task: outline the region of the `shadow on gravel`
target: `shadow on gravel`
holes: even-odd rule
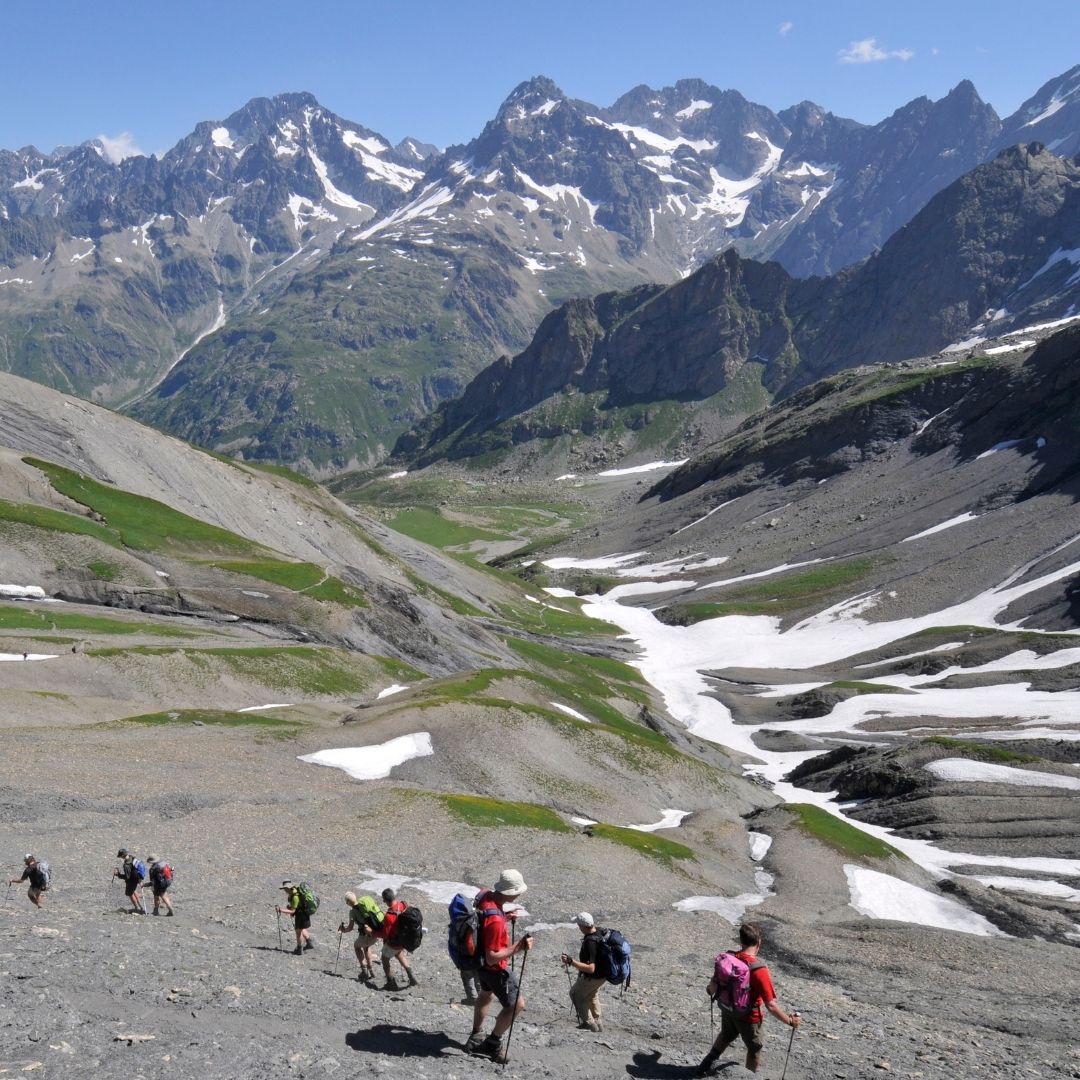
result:
[[[697,1074],[697,1065],[681,1065],[660,1063],[660,1051],[645,1052],[640,1050],[633,1055],[633,1063],[626,1066],[626,1072],[633,1077],[643,1078],[643,1080],[676,1080],[693,1077]],[[724,1076],[728,1068],[735,1066],[735,1061],[719,1062],[711,1076]]]
[[[430,1032],[399,1025],[380,1024],[368,1029],[364,1029],[346,1035],[345,1041],[350,1048],[359,1052],[386,1054],[397,1056],[430,1057],[442,1057],[444,1050],[451,1048],[460,1049],[462,1045],[452,1040],[443,1032]]]

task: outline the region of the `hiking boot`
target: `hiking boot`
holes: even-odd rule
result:
[[[175,914],[174,910],[170,908],[166,913],[166,917],[173,917]]]
[[[594,1032],[598,1032],[601,1031],[601,1026],[599,1022],[589,1020],[585,1021],[580,1021],[577,1025],[578,1029],[587,1030]]]
[[[382,988],[384,991],[397,991],[404,988],[392,978],[386,980]]]
[[[693,1075],[696,1077],[703,1078],[712,1075],[715,1064],[717,1060],[716,1056],[709,1054],[702,1061],[698,1066]]]
[[[302,955],[303,951],[302,947],[298,945],[293,951],[293,955]]]
[[[159,916],[159,911],[155,908],[151,913],[154,917]]]
[[[419,983],[414,974],[410,970],[407,974],[408,978],[408,987],[414,987],[420,984]]]
[[[504,1064],[508,1061],[507,1052],[507,1048],[502,1037],[490,1036],[481,1047],[481,1053],[486,1053],[490,1056],[492,1061],[498,1064]]]
[[[316,943],[313,938],[309,938],[305,941],[304,948],[306,950],[310,950],[314,948]]]
[[[472,1032],[468,1038],[464,1046],[465,1052],[474,1054],[479,1053],[487,1038],[482,1030]]]

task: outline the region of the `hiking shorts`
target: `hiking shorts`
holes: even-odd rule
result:
[[[492,970],[482,968],[477,973],[478,980],[481,990],[493,993],[499,1001],[502,1006],[510,1008],[516,1005],[519,994],[519,985],[513,972],[508,968]]]
[[[734,1016],[726,1012],[721,1013],[721,1040],[726,1043],[733,1042],[737,1036],[741,1038],[749,1053],[757,1055],[763,1049],[763,1021],[752,1023]]]
[[[304,912],[297,910],[293,916],[295,930],[305,930],[311,927],[311,916]]]
[[[392,947],[384,941],[381,950],[381,960],[389,960],[398,956],[404,949]]]
[[[125,894],[127,898],[132,898],[141,885],[141,882],[138,881],[134,882],[125,882]]]
[[[28,895],[29,899],[36,902],[39,897],[44,893],[45,889],[31,885],[28,890]]]
[[[155,884],[152,888],[154,898],[159,898],[165,895],[169,888],[170,888],[171,882],[167,882],[160,885]]]

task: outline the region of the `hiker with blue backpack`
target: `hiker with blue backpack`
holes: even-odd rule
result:
[[[318,908],[319,900],[311,886],[306,882],[295,883],[290,880],[284,880],[279,888],[287,893],[285,906],[277,906],[276,911],[280,914],[285,914],[293,917],[296,943],[293,955],[302,955],[303,951],[315,948],[315,941],[310,932],[311,918]]]
[[[147,911],[143,903],[139,890],[147,875],[146,864],[125,848],[120,848],[117,853],[117,858],[123,860],[122,866],[114,869],[113,876],[122,878],[125,886],[125,894],[131,904],[132,912],[146,916]]]
[[[762,942],[762,931],[754,924],[742,924],[739,929],[740,950],[722,953],[716,957],[712,977],[707,987],[708,996],[721,1008],[721,1031],[696,1071],[697,1077],[709,1076],[717,1060],[728,1046],[740,1037],[746,1047],[746,1069],[755,1073],[760,1066],[764,1040],[764,1018],[761,1006],[783,1023],[792,1028],[792,1040],[801,1020],[797,1012],[787,1013],[779,1006],[768,968],[758,957]]]
[[[11,885],[25,881],[29,882],[27,897],[39,908],[43,907],[43,893],[48,890],[51,880],[51,872],[48,863],[40,860],[34,854],[27,854],[24,858],[24,871],[20,878],[9,879],[9,890]]]
[[[525,998],[521,995],[519,980],[509,968],[508,960],[518,952],[524,952],[520,975],[523,981],[527,955],[534,939],[527,935],[515,941],[511,940],[505,906],[521,897],[528,890],[520,870],[505,869],[490,891],[483,895],[476,913],[476,971],[480,989],[474,1009],[473,1029],[465,1044],[465,1052],[489,1056],[497,1063],[504,1064],[508,1059],[509,1040],[516,1017],[525,1008]],[[496,997],[502,1006],[490,1035],[485,1036],[482,1029],[491,1003]],[[503,1035],[509,1031],[507,1041],[503,1043]]]
[[[600,931],[590,913],[582,912],[575,917],[575,922],[583,936],[578,958],[575,959],[565,952],[561,954],[561,961],[564,967],[572,967],[579,973],[570,991],[570,996],[577,1014],[579,1028],[598,1032],[602,1030],[602,1018],[599,993],[607,978],[607,973],[601,969],[600,945],[601,941]]]

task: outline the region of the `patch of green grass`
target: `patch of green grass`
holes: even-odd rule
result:
[[[861,557],[842,561],[832,562],[797,573],[736,587],[724,593],[726,600],[715,602],[676,603],[667,608],[669,622],[687,625],[706,619],[729,615],[778,615],[812,606],[829,598],[832,594],[857,582],[882,563],[882,558]]]
[[[366,608],[369,604],[367,597],[355,586],[342,581],[335,577],[329,575],[326,579],[313,587],[304,590],[304,594],[314,599],[327,602],[331,602],[346,606]]]
[[[94,575],[97,579],[109,582],[115,581],[121,576],[122,572],[121,568],[111,563],[104,561],[95,560],[88,563],[87,567]]]
[[[591,827],[593,836],[617,842],[641,854],[659,861],[672,868],[674,860],[694,860],[696,857],[692,849],[684,845],[653,833],[604,824],[598,824]]]
[[[58,692],[39,690],[28,691],[35,696],[63,701],[67,701],[71,700],[70,695]]]
[[[243,555],[258,555],[263,550],[261,546],[228,531],[182,513],[156,500],[126,492],[50,462],[26,456],[23,461],[43,472],[57,491],[103,516],[108,530],[130,549],[144,551],[181,550],[216,550]]]
[[[528,803],[506,801],[485,797],[469,795],[439,795],[439,799],[450,812],[470,825],[478,827],[519,827],[558,832],[572,832],[572,827],[550,808]]]
[[[89,536],[113,547],[120,547],[119,538],[103,525],[84,516],[26,503],[16,503],[0,499],[0,521],[4,521],[32,526],[36,528],[72,534]]]
[[[524,658],[559,673],[560,677],[574,681],[592,693],[610,693],[609,682],[632,684],[631,689],[645,703],[649,697],[644,689],[647,683],[639,670],[613,658],[560,649],[542,642],[512,638],[504,638],[508,646]],[[620,693],[626,694],[627,690],[620,686]]]
[[[281,465],[255,461],[243,461],[244,465],[264,472],[279,476],[306,488],[314,490],[321,490],[320,485],[315,481],[308,477],[285,466]]]
[[[55,610],[50,606],[50,610],[42,611],[35,608],[13,607],[0,607],[0,629],[59,630],[93,632],[112,634],[143,634],[156,636],[190,638],[197,635],[174,627],[156,625],[152,623],[109,618]]]
[[[859,694],[899,693],[903,694],[913,692],[906,689],[884,684],[847,680],[836,680],[825,685],[822,689],[851,690]]]
[[[1005,747],[984,744],[942,736],[931,736],[925,742],[948,749],[963,757],[990,762],[1035,763],[1044,760],[1037,756],[1012,750]]]
[[[210,564],[220,569],[259,579],[295,591],[307,590],[321,582],[325,575],[321,568],[313,564],[305,562],[292,562],[271,558],[265,558],[256,560],[215,560]]]
[[[231,711],[207,709],[179,709],[127,717],[111,722],[116,724],[171,725],[189,724],[199,722],[208,726],[274,728],[297,728],[303,725],[298,721],[271,715],[266,712],[243,713]]]
[[[182,657],[211,673],[215,667],[222,667],[239,677],[277,690],[297,691],[310,696],[344,697],[369,690],[372,681],[371,674],[365,667],[367,658],[327,647],[289,646],[187,648],[155,646],[139,646],[126,649],[116,647],[87,650],[88,655],[103,658],[174,655]]]
[[[417,682],[425,681],[429,678],[425,673],[405,662],[397,659],[383,656],[373,656],[372,658],[393,678],[400,681]]]
[[[498,533],[447,519],[435,509],[427,507],[416,507],[398,513],[388,521],[390,527],[412,538],[441,549],[467,545],[477,540],[497,541],[503,538]]]
[[[501,603],[497,607],[506,621],[524,630],[567,638],[577,638],[587,636],[606,636],[621,633],[620,629],[613,624],[593,619],[580,613],[559,608],[546,602],[537,603],[525,602]]]
[[[802,828],[811,835],[847,856],[856,857],[887,858],[894,857],[907,858],[896,849],[821,808],[810,804],[794,803],[784,808],[794,814]]]

